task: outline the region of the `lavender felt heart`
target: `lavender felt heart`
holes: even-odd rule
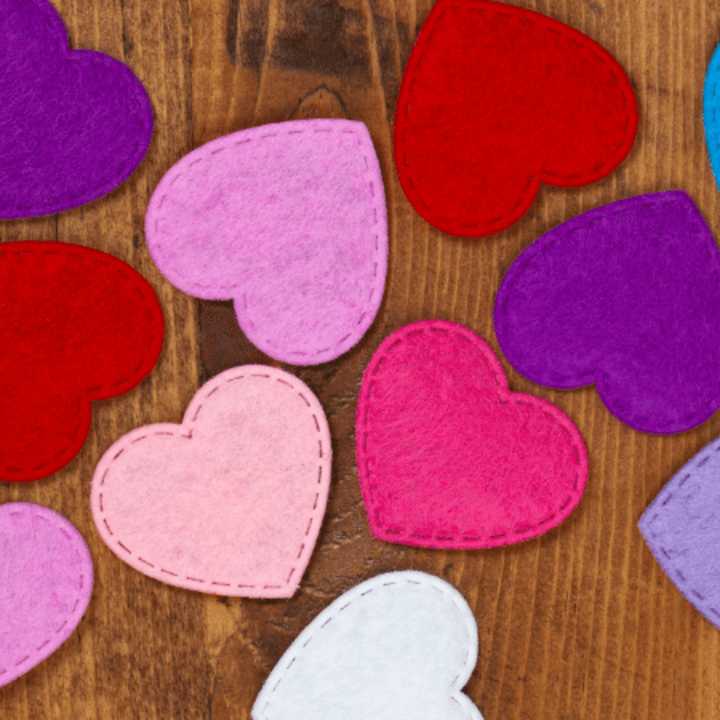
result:
[[[72,524],[54,511],[34,504],[8,503],[0,507],[0,688],[26,673],[57,650],[74,631],[87,608],[93,585],[93,567],[89,551],[82,537]]]
[[[87,50],[69,50],[67,32],[61,19],[48,0],[0,0],[0,88],[2,95],[0,106],[0,219],[21,218],[53,214],[88,203],[112,191],[131,175],[147,152],[153,129],[153,116],[150,101],[141,83],[126,65],[104,54]]]
[[[508,271],[498,293],[495,308],[495,328],[502,351],[516,370],[535,383],[559,389],[577,388],[593,383],[610,412],[631,428],[649,433],[670,434],[687,430],[707,420],[720,406],[720,254],[706,223],[688,195],[680,190],[636,197],[592,210],[546,233],[521,254]]]
[[[720,512],[720,439],[715,439],[680,469],[663,488],[639,520],[638,525],[650,549],[664,571],[691,603],[712,623],[720,629],[720,524],[717,519]]]

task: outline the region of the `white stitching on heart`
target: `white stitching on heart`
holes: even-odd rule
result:
[[[464,672],[470,665],[470,650],[476,631],[475,619],[467,605],[462,606],[458,603],[456,591],[447,592],[443,585],[451,587],[443,581],[438,582],[438,578],[422,573],[410,571],[395,573],[389,573],[384,576],[377,576],[374,580],[396,574],[404,576],[396,580],[389,580],[376,587],[370,588],[337,609],[337,613],[342,612],[355,602],[378,590],[402,584],[406,584],[422,586],[426,584],[446,597],[448,597],[460,614],[466,618],[465,628],[467,644],[467,650],[458,673],[451,683],[450,687],[453,691],[463,689],[457,686]],[[271,690],[271,694],[260,712],[260,718],[255,720],[267,720],[266,712],[272,701],[273,695],[278,689],[283,679],[282,674]],[[328,626],[336,615],[330,615],[302,645],[303,649],[308,646],[320,630]],[[284,667],[284,672],[289,671],[299,657],[296,653]],[[454,694],[450,696],[455,703],[460,704]],[[468,718],[474,717],[468,713]]]

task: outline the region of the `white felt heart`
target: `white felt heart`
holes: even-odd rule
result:
[[[319,615],[295,640],[270,675],[254,704],[252,718],[258,720],[483,720],[479,710],[461,691],[476,664],[478,639],[475,619],[465,600],[451,585],[436,577],[419,572],[404,571],[380,575],[357,586],[340,597]]]

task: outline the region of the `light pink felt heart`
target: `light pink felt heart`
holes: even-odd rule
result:
[[[146,218],[146,237],[154,262],[173,285],[195,297],[210,300],[233,300],[238,322],[250,341],[272,358],[297,365],[311,365],[330,361],[352,348],[370,327],[380,306],[385,284],[388,245],[385,195],[379,163],[367,127],[358,121],[320,119],[279,123],[247,129],[209,142],[181,159],[162,179],[151,198]]]
[[[184,588],[229,596],[264,597],[289,597],[296,591],[314,547],[325,510],[331,470],[331,445],[328,424],[319,401],[302,381],[281,370],[257,364],[228,369],[205,384],[190,402],[182,425],[160,424],[141,427],[124,436],[108,450],[95,470],[92,486],[92,510],[100,535],[116,555],[139,571],[158,580]]]
[[[0,506],[0,688],[28,672],[56,651],[74,631],[83,617],[91,596],[93,584],[93,564],[87,545],[78,531],[68,520],[51,510],[37,505],[24,503],[10,503]]]
[[[381,344],[364,373],[357,412],[356,446],[359,475],[370,526],[375,537],[391,542],[432,548],[482,548],[511,544],[537,536],[561,523],[576,507],[585,488],[588,470],[586,450],[581,435],[570,419],[551,403],[529,395],[510,392],[504,370],[486,342],[463,326],[440,320],[426,320],[398,329]]]

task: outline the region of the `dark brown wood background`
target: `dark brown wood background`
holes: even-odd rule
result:
[[[479,662],[466,690],[488,720],[667,719],[720,718],[720,633],[694,610],[662,572],[642,540],[635,523],[648,502],[683,463],[720,432],[720,413],[693,432],[662,438],[632,432],[608,414],[593,389],[554,393],[525,382],[503,361],[513,389],[547,397],[571,416],[587,441],[590,461],[589,487],[579,507],[561,527],[523,545],[487,551],[443,552],[405,548],[374,541],[367,527],[354,462],[354,411],[363,368],[382,339],[397,327],[422,318],[444,318],[467,324],[496,347],[491,310],[501,277],[519,252],[546,230],[590,208],[639,193],[678,188],[687,189],[720,239],[720,199],[706,154],[701,116],[703,75],[720,35],[720,7],[708,0],[514,0],[574,26],[605,46],[626,69],[637,91],[641,118],[637,142],[625,164],[603,181],[580,190],[543,189],[531,211],[511,229],[483,240],[459,240],[432,229],[411,209],[398,184],[391,157],[391,126],[402,70],[432,0],[52,0],[66,21],[72,47],[100,50],[128,63],[147,86],[156,113],[156,131],[150,151],[135,175],[116,192],[88,206],[50,218],[0,224],[0,240],[63,240],[94,246],[128,261],[153,283],[165,310],[168,334],[158,367],[136,390],[120,398],[96,404],[90,436],[78,458],[48,480],[22,485],[0,483],[0,501],[34,501],[59,511],[75,523],[89,543],[96,567],[96,584],[88,613],[73,636],[48,661],[0,691],[0,717],[4,720],[167,718],[246,719],[264,678],[301,629],[339,594],[368,577],[393,569],[416,568],[442,576],[461,591],[475,612],[480,634]],[[311,386],[325,407],[333,433],[334,469],[327,517],[301,590],[289,601],[263,601],[207,596],[162,585],[121,563],[99,539],[90,514],[89,485],[95,464],[116,438],[141,424],[179,420],[200,383],[228,367],[268,360],[242,337],[229,304],[196,302],[170,286],[153,265],[144,242],[143,223],[148,200],[159,179],[184,153],[218,136],[257,124],[305,117],[345,117],[365,121],[373,136],[386,182],[390,224],[390,264],[385,300],[373,328],[358,346],[342,358],[314,369],[290,369]]]

